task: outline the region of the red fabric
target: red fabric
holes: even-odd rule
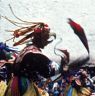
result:
[[[12,83],[11,86],[11,90],[12,96],[20,96],[19,88],[18,81],[18,77],[14,76],[16,77],[13,77]]]

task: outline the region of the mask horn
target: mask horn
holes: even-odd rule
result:
[[[53,33],[49,33],[49,37],[54,36],[55,40],[56,38],[56,33],[52,32]]]
[[[52,37],[53,36],[55,40],[56,38],[56,34],[54,33],[49,33],[49,37]],[[50,43],[54,40],[52,39],[53,40],[48,40],[47,43]]]

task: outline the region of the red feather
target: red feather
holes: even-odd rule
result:
[[[89,54],[89,48],[87,39],[83,28],[78,24],[71,19],[69,18],[68,20],[70,21],[68,22],[73,30],[74,30],[74,32],[79,38],[80,39],[87,50]]]

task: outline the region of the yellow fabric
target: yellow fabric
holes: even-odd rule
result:
[[[49,94],[45,91],[39,88],[32,82],[28,88],[28,89],[24,95],[22,96],[49,96]]]
[[[5,92],[7,88],[7,84],[3,81],[1,81],[0,84],[0,96],[4,96]]]
[[[33,82],[31,82],[27,90],[23,96],[40,96],[40,94],[36,92]]]
[[[11,79],[8,84],[8,86],[6,90],[6,92],[4,96],[12,96],[11,91],[11,87],[12,79]]]
[[[78,96],[77,92],[75,88],[73,88],[72,95],[73,96]]]

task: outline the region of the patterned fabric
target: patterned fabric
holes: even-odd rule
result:
[[[16,84],[14,84],[14,85],[16,88],[13,89],[12,85],[14,83],[14,81],[16,81],[15,83],[19,81],[16,81],[17,80],[17,78],[15,78],[16,80],[15,80],[12,78],[12,80],[9,83],[8,87],[7,87],[6,94],[4,90],[3,94],[5,93],[5,95],[4,96],[49,96],[49,94],[47,92],[39,88],[36,85],[34,82],[31,81],[31,82],[28,82],[29,84],[28,84],[28,87],[27,90],[25,90],[23,94],[21,94],[21,91],[19,95],[17,91],[18,88],[16,87]],[[13,91],[16,91],[13,93]],[[3,95],[0,95],[0,96],[3,96]],[[22,88],[23,88],[23,85]],[[25,79],[25,78],[24,78]]]
[[[18,68],[19,72],[16,70],[19,73],[17,74],[16,75],[14,74],[13,78],[10,80],[8,87],[4,96],[49,96],[48,93],[42,90],[42,89],[40,89],[34,84],[33,80],[31,79],[33,77],[33,75],[31,75],[32,76],[31,78],[27,76],[24,76],[25,74],[28,74],[30,76],[30,74],[27,71],[31,72],[33,70],[29,67],[31,70],[28,70],[26,71],[24,70],[25,72],[23,72],[24,75],[22,75],[22,73],[21,73],[21,75],[19,75],[20,73],[19,72],[22,72],[23,69],[22,70],[20,69],[20,70]],[[18,65],[18,64],[21,64],[21,63],[23,64],[22,61],[25,55],[29,53],[37,53],[39,55],[40,54],[41,55],[41,50],[34,46],[29,46],[23,49],[18,56],[15,62],[16,62],[16,64]],[[40,56],[42,57],[45,58],[45,61],[49,61],[50,62],[49,59],[46,58],[45,56]],[[27,60],[26,63],[24,63],[25,64],[24,69],[26,68],[26,65],[27,65]],[[45,64],[43,64],[44,65],[46,66],[45,64],[47,63],[45,62]],[[18,67],[15,67],[14,69]],[[41,66],[39,65],[40,68]],[[22,66],[20,68],[22,68]],[[34,64],[35,64],[35,61]],[[31,62],[30,65],[31,65]],[[43,60],[41,59],[43,61]],[[38,59],[37,59],[38,60]],[[47,62],[48,63],[48,62]],[[38,63],[37,63],[38,64]],[[42,63],[41,64],[42,64]],[[15,64],[14,64],[15,65]],[[48,64],[47,64],[48,65]],[[43,67],[43,66],[42,67]],[[46,69],[45,69],[46,70]],[[30,79],[29,79],[30,78]],[[31,79],[31,80],[30,79]]]

